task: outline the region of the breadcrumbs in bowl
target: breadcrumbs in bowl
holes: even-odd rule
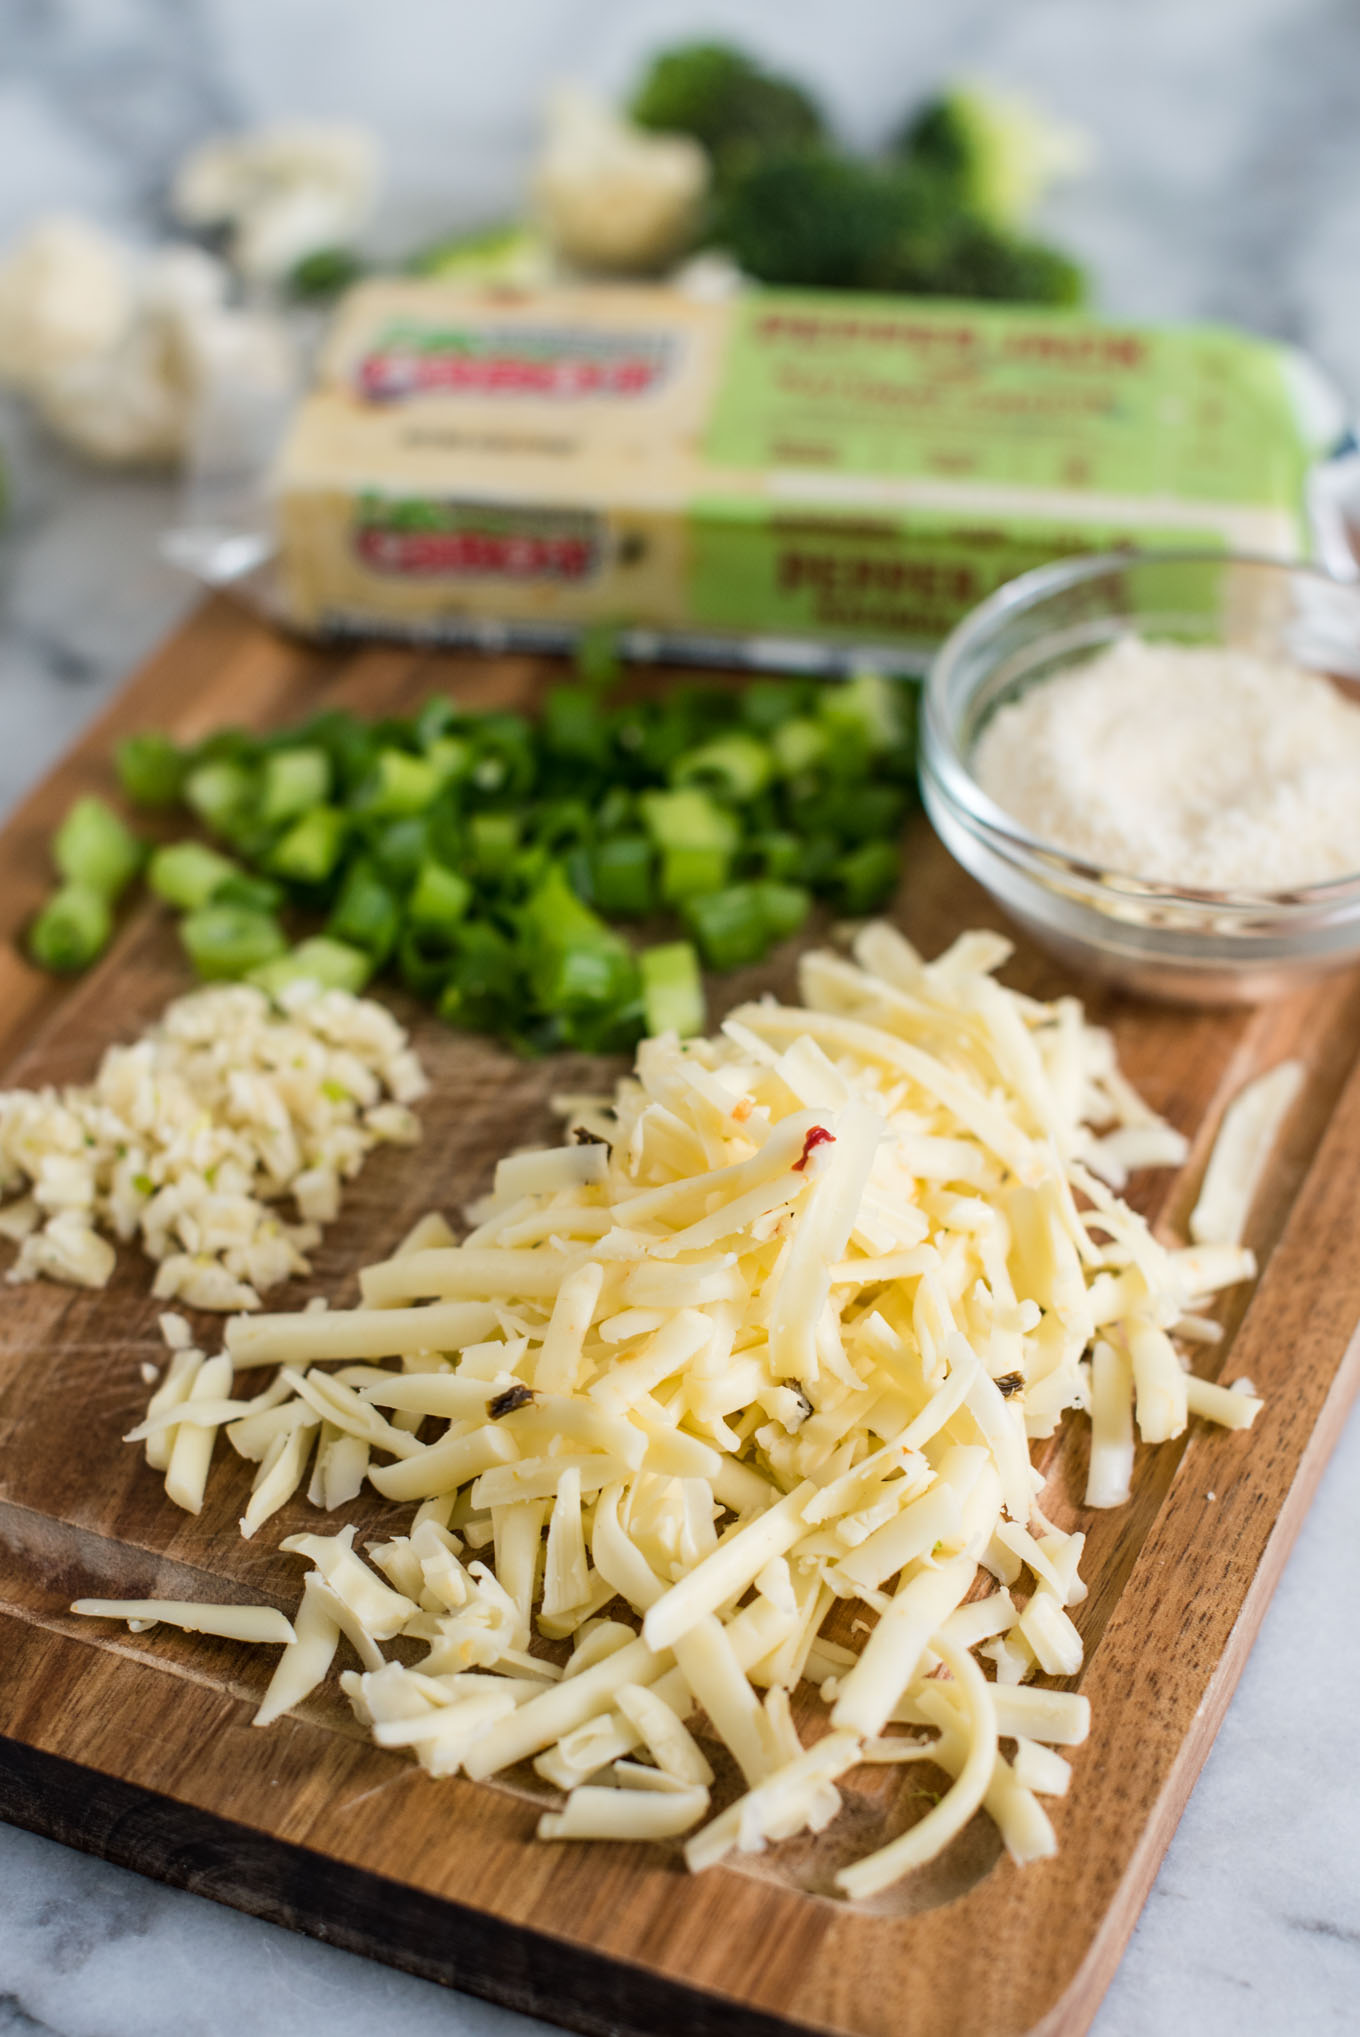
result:
[[[1127,552],[1059,562],[1008,583],[964,621],[942,647],[927,683],[922,718],[922,787],[925,806],[944,844],[1031,935],[1070,964],[1147,995],[1197,1003],[1254,1002],[1360,958],[1360,878],[1341,757],[1353,735],[1360,770],[1360,714],[1346,682],[1360,678],[1360,588],[1312,567],[1232,554]],[[1138,696],[1120,662],[1138,658],[1147,673],[1152,650],[1161,675]],[[1214,688],[1223,701],[1222,742],[1214,741]],[[1279,716],[1272,688],[1291,693],[1291,713]],[[1103,684],[1106,713],[1090,711]]]

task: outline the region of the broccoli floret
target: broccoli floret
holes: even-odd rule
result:
[[[975,87],[957,87],[932,100],[909,120],[895,148],[902,160],[934,172],[953,189],[962,205],[998,231],[1012,231],[1027,222],[1050,183],[1085,167],[1090,147],[1084,134],[1053,120],[1021,98]]]
[[[348,288],[364,274],[365,262],[353,251],[339,246],[317,250],[303,257],[292,269],[287,284],[294,295],[303,298],[323,298],[333,296]]]
[[[747,274],[767,284],[1066,304],[1080,301],[1082,273],[1057,252],[997,231],[960,206],[956,193],[941,177],[912,166],[868,162],[823,151],[801,151],[774,156],[752,164],[731,183],[721,207],[717,234]]]
[[[1014,237],[978,221],[967,224],[929,288],[935,294],[1074,308],[1086,300],[1086,277],[1079,264],[1045,243]]]
[[[808,93],[794,82],[768,72],[741,51],[720,43],[703,42],[680,45],[657,55],[641,83],[630,109],[633,120],[645,128],[689,134],[707,150],[720,178],[772,151],[813,145],[823,139],[824,123],[820,110]]]
[[[891,265],[900,234],[918,232],[930,240],[935,230],[929,191],[919,216],[912,198],[904,206],[899,176],[858,160],[821,150],[786,152],[755,161],[732,181],[720,211],[716,234],[748,275],[766,284],[871,290],[893,286],[878,273]]]

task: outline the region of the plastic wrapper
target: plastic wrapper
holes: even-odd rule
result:
[[[1296,350],[1222,327],[1110,325],[1068,311],[760,290],[710,302],[669,289],[603,285],[508,291],[401,279],[363,284],[344,300],[320,349],[310,391],[290,415],[219,388],[207,406],[174,555],[214,584],[236,584],[281,623],[315,636],[397,636],[440,643],[565,648],[589,625],[615,625],[629,655],[815,670],[867,663],[918,672],[953,624],[1006,579],[1057,556],[1129,546],[1243,550],[1286,559],[1319,555],[1336,571],[1356,571],[1334,469],[1321,464],[1343,436],[1343,409],[1319,372]]]

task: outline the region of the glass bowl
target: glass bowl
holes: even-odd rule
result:
[[[1011,581],[972,612],[943,643],[926,683],[922,712],[922,791],[930,820],[949,851],[1037,941],[1068,963],[1142,994],[1183,1002],[1220,1004],[1263,1000],[1360,959],[1360,874],[1284,892],[1217,892],[1182,889],[1093,865],[1030,834],[981,791],[970,764],[980,730],[994,710],[1058,668],[1085,661],[1126,632],[1186,643],[1223,645],[1289,661],[1324,674],[1360,701],[1360,584],[1335,579],[1320,569],[1245,555],[1174,552],[1124,552],[1060,561]]]

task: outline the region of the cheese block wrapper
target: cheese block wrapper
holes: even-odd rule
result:
[[[1102,324],[1075,313],[938,301],[755,290],[715,303],[659,287],[585,286],[509,293],[412,280],[365,283],[345,299],[273,473],[280,606],[287,621],[308,632],[399,634],[437,640],[562,646],[593,622],[620,625],[633,652],[815,667],[871,658],[889,669],[919,670],[940,638],[980,599],[1017,573],[1061,555],[1133,545],[1242,549],[1290,558],[1306,551],[1308,470],[1337,422],[1312,370],[1292,350],[1227,329]]]

